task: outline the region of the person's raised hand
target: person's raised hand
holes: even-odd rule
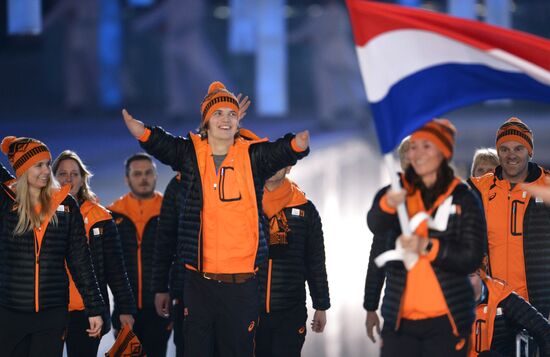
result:
[[[242,98],[242,94],[240,92],[237,96],[237,101],[239,104],[239,109],[238,118],[239,120],[243,119],[246,115],[247,114],[246,112],[249,107],[251,103],[251,102],[248,96],[244,96],[246,97]]]
[[[296,134],[295,138],[296,142],[296,145],[303,150],[306,150],[309,146],[309,132],[310,131],[306,130]]]
[[[143,123],[143,122],[140,121],[135,119],[128,113],[126,109],[123,109],[122,112],[123,118],[126,125],[131,134],[137,139],[138,139],[142,136],[145,131],[145,127]]]

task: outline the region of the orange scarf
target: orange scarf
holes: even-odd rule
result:
[[[283,210],[284,208],[297,206],[307,203],[307,199],[305,195],[298,187],[298,186],[287,178],[285,178],[280,186],[271,192],[265,188],[262,203],[264,212],[269,219],[270,227],[270,236],[269,245],[282,244],[288,244],[287,239],[287,235],[290,230],[288,226],[286,215],[285,215]]]

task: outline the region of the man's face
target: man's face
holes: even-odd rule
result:
[[[503,172],[503,177],[512,183],[516,183],[523,182],[527,176],[528,170],[528,163],[530,158],[527,147],[521,143],[516,141],[508,141],[501,144],[498,148],[498,156]]]
[[[156,169],[152,162],[145,160],[138,160],[130,162],[128,176],[126,177],[126,181],[133,195],[140,199],[144,199],[152,197],[156,186],[157,174]]]
[[[238,119],[238,113],[234,110],[225,106],[214,111],[209,120],[207,130],[209,139],[229,141],[229,140],[233,141],[236,133],[237,133],[239,120]]]

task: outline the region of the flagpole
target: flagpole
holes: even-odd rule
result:
[[[386,167],[389,171],[391,182],[391,190],[396,191],[402,190],[398,178],[396,174],[397,171],[394,164],[394,159],[391,153],[384,154],[384,159]],[[409,236],[411,235],[411,229],[410,231],[408,216],[405,205],[404,203],[400,203],[397,208],[397,212],[402,234]]]

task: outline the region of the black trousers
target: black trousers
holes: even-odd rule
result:
[[[210,357],[214,355],[214,346],[216,346],[217,356],[224,357],[252,357],[254,353],[254,338],[258,321],[259,302],[258,295],[258,283],[255,277],[243,283],[224,283],[206,279],[196,272],[190,271],[186,275],[184,288],[185,304],[187,311],[184,322],[184,332],[185,356],[193,357],[197,356],[204,357]]]
[[[458,357],[463,357],[467,356],[469,335],[464,338],[457,337],[453,334],[451,325],[447,316],[418,320],[410,320],[402,319],[398,332],[388,328],[382,330],[382,340],[381,357],[399,357],[403,356],[412,357],[430,357],[435,356]]]
[[[65,307],[48,309],[37,313],[33,312],[18,312],[0,306],[0,355],[8,357],[61,357],[63,353],[64,336],[67,320],[67,308]]]
[[[159,316],[154,308],[139,309],[136,315],[134,315],[135,320],[134,324],[133,331],[140,341],[147,356],[150,357],[166,357],[167,345],[171,332],[171,320]],[[115,310],[112,316],[112,322],[113,326],[116,330],[120,330],[120,324],[119,313]]]
[[[69,314],[69,319],[67,328],[66,339],[67,357],[96,357],[100,341],[100,338],[96,338],[90,337],[86,331],[89,327],[89,321],[85,311],[71,311]]]
[[[184,307],[182,301],[172,306],[172,310],[171,314],[173,323],[173,329],[174,333],[173,337],[174,343],[176,347],[176,357],[184,357],[184,338],[183,331],[184,311]]]
[[[260,319],[256,336],[256,357],[299,357],[305,340],[306,332],[307,310],[305,305],[299,305],[291,309],[280,311],[274,311],[269,313],[263,312],[260,313]]]

